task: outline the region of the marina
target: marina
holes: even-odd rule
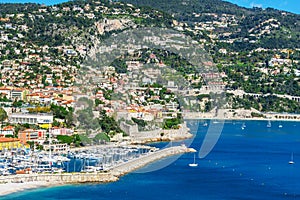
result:
[[[92,147],[79,150],[74,150],[70,151],[66,154],[51,154],[51,152],[41,151],[22,150],[8,151],[0,156],[0,176],[14,175],[19,174],[44,173],[71,172],[83,172],[106,171],[121,163],[140,157],[150,152],[159,150],[153,147],[133,145],[126,146],[104,145],[102,146]]]
[[[78,162],[78,158],[81,163],[85,163],[81,160],[86,160],[85,164],[80,165],[81,170],[77,172],[75,171],[65,172],[64,168],[56,168],[61,170],[54,171],[53,168],[47,167],[40,172],[30,170],[29,173],[15,174],[8,173],[4,175],[0,176],[0,195],[4,195],[11,192],[6,191],[11,189],[6,189],[5,185],[19,183],[13,192],[15,192],[23,189],[29,189],[32,184],[32,188],[66,184],[89,183],[98,182],[96,183],[107,182],[113,182],[118,180],[120,176],[126,174],[157,160],[174,155],[196,151],[194,149],[190,149],[183,145],[166,148],[161,150],[154,148],[139,149],[135,148],[121,147],[106,150],[112,152],[109,161],[112,161],[118,151],[125,148],[124,154],[124,158],[117,159],[113,162],[106,163],[101,156],[99,152],[103,152],[98,149],[91,150],[91,148],[87,154],[87,150],[68,155],[72,157],[70,161]],[[99,167],[96,163],[99,162],[89,162],[94,159],[103,161],[104,166]],[[122,159],[130,159],[126,161]],[[26,185],[22,184],[24,183],[29,183]]]

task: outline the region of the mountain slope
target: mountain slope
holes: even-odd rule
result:
[[[122,1],[137,5],[144,6],[148,6],[168,13],[174,16],[178,21],[186,23],[193,27],[203,27],[203,24],[215,24],[220,23],[220,26],[210,26],[209,29],[202,28],[209,33],[217,35],[216,42],[222,42],[223,39],[232,40],[233,46],[227,45],[227,48],[237,51],[244,50],[251,50],[259,47],[266,48],[289,48],[300,47],[300,15],[277,10],[270,8],[265,10],[258,8],[249,9],[241,7],[231,3],[219,0],[186,0],[182,1],[170,0],[160,0],[156,1],[146,0],[124,0]],[[233,20],[235,23],[228,23],[229,20]],[[257,34],[253,33],[255,28]],[[224,32],[226,36],[223,36]]]

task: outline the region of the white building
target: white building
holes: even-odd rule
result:
[[[12,123],[29,124],[48,124],[53,123],[53,115],[51,114],[38,114],[20,113],[11,113],[9,117],[9,122]]]

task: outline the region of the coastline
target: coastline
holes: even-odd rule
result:
[[[0,197],[11,194],[28,190],[66,185],[90,183],[105,183],[118,181],[120,177],[145,166],[156,161],[166,157],[191,152],[195,152],[195,150],[182,146],[176,146],[156,151],[140,157],[115,166],[105,173],[98,172],[88,173],[74,173],[52,174],[35,174],[17,175],[0,177]],[[168,134],[165,130],[165,136],[154,135],[158,137],[141,137],[134,141],[129,142],[129,145],[138,144],[134,146],[144,146],[139,144],[144,144],[153,142],[168,141],[182,140],[190,138],[193,135],[188,132],[185,125],[182,131],[170,131]],[[237,121],[239,120],[244,121],[293,121],[299,122],[299,119],[278,119],[256,118],[220,118],[216,117],[196,118],[191,118],[192,114],[189,118],[185,118],[185,120],[204,120]],[[108,146],[114,146],[117,144],[108,144]],[[88,148],[93,148],[96,146],[85,147]]]
[[[156,161],[170,156],[182,154],[191,152],[195,152],[195,150],[184,146],[175,146],[153,152],[148,154],[130,161],[121,164],[114,167],[107,172],[79,173],[73,173],[51,174],[34,174],[16,175],[6,176],[0,177],[0,197],[10,194],[22,191],[27,190],[45,187],[51,187],[55,186],[75,184],[90,183],[105,183],[118,181],[120,177]]]
[[[285,121],[296,122],[300,122],[300,119],[275,119],[271,118],[273,119],[263,118],[220,118],[214,117],[208,118],[210,117],[204,118],[188,117],[183,119],[186,120],[211,120],[228,121]]]
[[[164,129],[151,131],[147,131],[143,132],[133,133],[130,135],[132,139],[130,143],[133,144],[145,144],[159,142],[163,142],[176,141],[185,140],[193,137],[193,134],[190,133],[190,129],[188,128],[186,123],[185,122],[181,124],[180,123],[180,128],[176,129],[168,129],[170,130]]]
[[[300,121],[300,114],[284,113],[261,113],[253,112],[262,116],[256,117],[258,116],[252,117],[253,110],[246,110],[242,109],[233,111],[225,109],[220,109],[218,112],[214,111],[205,113],[193,112],[184,112],[183,115],[183,119],[186,120],[228,120],[249,120],[256,121],[254,120],[261,121]]]
[[[31,190],[39,188],[44,188],[56,186],[62,185],[58,183],[52,183],[41,181],[32,181],[34,182],[18,183],[4,183],[0,184],[0,197],[11,194],[19,192],[22,192],[27,190]]]

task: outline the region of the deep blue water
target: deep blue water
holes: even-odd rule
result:
[[[122,177],[118,182],[106,184],[63,186],[52,188],[45,188],[9,195],[1,199],[39,199],[43,200],[58,199],[70,199],[74,200],[89,199],[137,199],[150,200],[154,199],[183,200],[197,199],[222,200],[232,199],[243,200],[260,199],[264,200],[273,199],[300,199],[300,136],[299,131],[300,123],[292,122],[272,122],[272,128],[266,128],[267,121],[245,121],[246,127],[244,130],[241,129],[242,121],[227,121],[224,126],[221,137],[215,147],[205,159],[197,159],[198,167],[192,168],[187,165],[193,161],[193,154],[185,154],[167,167],[150,173],[132,173]],[[199,150],[208,127],[198,126],[191,120],[190,125],[191,131],[196,135],[191,146]],[[293,165],[288,164],[293,151],[295,164]],[[157,164],[166,162],[167,159],[146,167],[150,168]],[[153,145],[162,147],[166,143],[159,143]],[[283,125],[283,128],[278,128],[279,123]]]

